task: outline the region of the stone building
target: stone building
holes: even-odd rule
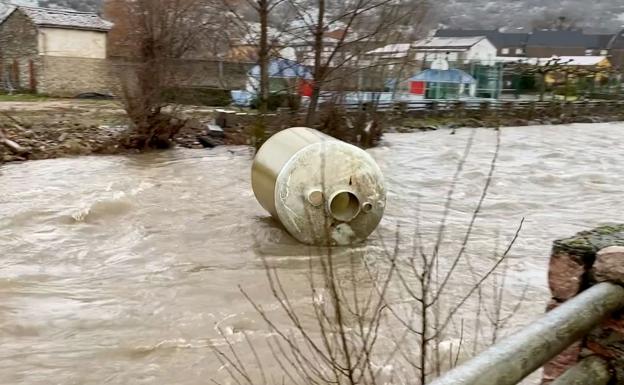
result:
[[[101,18],[96,14],[66,10],[50,9],[20,6],[13,9],[0,24],[0,83],[3,89],[9,91],[27,91],[58,96],[74,96],[85,93],[95,93],[112,94],[113,84],[110,67],[106,52],[108,32],[113,24]]]

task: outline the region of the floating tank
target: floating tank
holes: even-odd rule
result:
[[[274,218],[280,222],[293,237],[303,243],[313,245],[347,245],[362,242],[376,229],[383,216],[386,200],[386,193],[382,174],[378,166],[371,156],[361,149],[309,128],[297,127],[279,132],[266,141],[257,153],[252,166],[252,187],[257,200]]]

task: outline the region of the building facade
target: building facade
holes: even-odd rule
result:
[[[428,67],[431,63],[442,60],[446,61],[452,64],[456,64],[477,63],[485,65],[493,64],[497,56],[497,48],[484,36],[478,36],[474,37],[432,37],[416,41],[412,46],[415,53],[415,60],[423,63],[424,67]]]
[[[497,48],[497,56],[504,57],[521,57],[526,56],[526,45],[529,34],[525,33],[503,33],[496,30],[473,30],[451,29],[440,29],[435,32],[434,36],[439,37],[471,37],[484,36]]]
[[[31,7],[16,7],[0,24],[0,84],[5,91],[25,91],[60,96],[74,96],[84,93],[96,93],[111,94],[115,85],[106,52],[107,34],[113,24],[104,20],[96,14],[72,11]]]

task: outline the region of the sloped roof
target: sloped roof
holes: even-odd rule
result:
[[[75,29],[102,31],[108,31],[113,27],[113,23],[103,19],[97,13],[85,12],[81,12],[70,10],[20,6],[16,8],[29,18],[36,25],[42,27],[47,27]]]
[[[416,48],[427,49],[441,49],[445,48],[466,49],[470,48],[486,38],[485,36],[477,36],[475,37],[433,37],[422,39],[417,41],[412,45]]]
[[[398,44],[390,44],[367,52],[367,54],[374,54],[393,53],[397,53],[407,51],[411,48],[409,43],[400,43]]]
[[[497,32],[491,36],[487,36],[490,41],[496,46],[501,48],[510,47],[521,47],[525,46],[529,38],[529,33],[503,33]]]
[[[419,81],[435,83],[443,83],[466,84],[473,84],[477,82],[472,76],[465,72],[461,70],[457,69],[441,70],[435,69],[428,69],[408,79],[411,81]]]
[[[587,43],[585,38],[586,38],[582,31],[578,30],[565,31],[553,30],[542,31],[544,30],[539,30],[533,32],[529,37],[527,45],[529,46],[546,47],[571,47],[576,48],[580,47],[585,48]]]
[[[567,66],[597,66],[603,64],[608,64],[608,58],[605,56],[553,56],[549,58],[524,58],[520,57],[512,58],[513,57],[498,58],[501,62],[512,63],[516,62],[519,63],[524,63],[532,65],[538,65],[543,66],[555,59],[559,59],[559,64]]]
[[[435,37],[463,37],[486,36],[498,31],[494,29],[490,30],[484,29],[486,30],[481,30],[473,29],[469,30],[461,29],[440,29],[435,32]]]
[[[595,66],[601,64],[607,60],[607,56],[561,56],[560,58],[563,63],[566,63],[566,65],[575,66]]]
[[[494,29],[492,30],[482,30],[444,29],[440,29],[435,32],[435,37],[468,37],[485,36],[495,46],[500,49],[501,48],[521,47],[525,45],[528,39],[529,35],[528,33],[504,33]]]
[[[598,34],[594,35],[585,35],[586,48],[591,49],[608,49],[609,43],[613,38],[615,34]]]
[[[392,44],[388,45],[366,52],[367,55],[373,55],[378,56],[384,58],[399,58],[406,57],[410,49],[411,44],[407,43],[400,43],[398,44]]]

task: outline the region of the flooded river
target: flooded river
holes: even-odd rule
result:
[[[137,156],[85,157],[0,165],[0,384],[208,384],[220,367],[208,346],[219,341],[217,327],[233,335],[242,330],[260,339],[269,331],[239,291],[239,284],[270,312],[276,301],[269,293],[261,255],[281,270],[285,289],[296,302],[303,291],[308,258],[319,251],[298,245],[270,220],[253,197],[249,179],[251,152],[244,147],[211,150],[178,150]],[[530,298],[511,326],[520,326],[540,315],[548,298],[546,279],[547,262],[552,240],[604,223],[622,221],[624,202],[624,150],[620,147],[624,124],[595,124],[566,126],[506,128],[501,133],[502,144],[496,174],[468,250],[473,257],[491,252],[497,240],[509,240],[522,218],[526,218],[523,231],[511,254],[512,281],[509,296],[518,296],[518,287],[529,284]],[[433,239],[451,180],[472,130],[461,130],[451,136],[449,131],[387,135],[382,146],[370,151],[383,170],[389,190],[387,214],[370,245],[393,233],[398,222],[404,228],[414,227],[418,216],[423,239]],[[449,244],[459,240],[480,194],[495,147],[496,135],[493,130],[476,130],[472,151],[461,173],[449,217]]]

